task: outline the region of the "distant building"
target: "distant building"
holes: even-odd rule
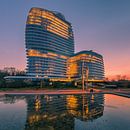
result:
[[[89,80],[94,81],[99,80],[103,80],[104,78],[104,66],[103,57],[99,54],[95,52],[91,51],[83,51],[79,52],[75,54],[71,57],[68,60],[68,67],[67,72],[68,78],[73,79],[80,79],[84,73],[85,78],[87,78]]]
[[[12,76],[12,75],[16,75],[16,69],[13,67],[5,67],[3,70],[3,72],[5,72]]]
[[[26,37],[26,41],[27,61],[27,75],[29,76],[51,78],[66,78],[67,60],[70,56],[74,54],[74,40],[72,28],[71,24],[69,23],[61,13],[44,9],[38,8],[32,8],[29,12],[26,25],[26,34],[25,32]]]

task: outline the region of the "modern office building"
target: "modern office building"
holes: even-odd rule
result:
[[[26,23],[25,40],[26,45],[27,65],[26,72],[26,76],[8,76],[4,78],[9,79],[26,79],[39,80],[48,79],[51,81],[64,81],[69,82],[73,81],[77,82],[78,80],[83,81],[83,77],[85,81],[104,81],[104,66],[103,57],[99,54],[95,52],[91,51],[82,51],[75,54],[74,53],[74,39],[72,27],[70,22],[67,21],[64,16],[60,13],[55,11],[51,11],[44,9],[33,7],[29,12]]]
[[[67,65],[67,60],[70,56],[74,54],[74,40],[72,28],[71,24],[69,23],[61,13],[44,9],[38,8],[32,8],[29,12],[26,24],[25,40],[26,44],[27,64],[27,75],[32,77],[59,78],[66,78],[67,74],[66,75]]]
[[[104,78],[104,66],[103,57],[99,54],[91,50],[89,51],[82,51],[75,54],[71,57],[68,59],[67,66],[68,66],[67,73],[67,77],[70,79],[81,79],[83,76],[84,74],[84,78],[87,80],[94,81],[102,81]]]
[[[69,23],[61,13],[55,11],[51,11],[44,9],[33,7],[29,12],[26,23],[25,40],[26,45],[27,65],[26,71],[27,76],[20,78],[27,78],[38,79],[36,78],[42,79],[47,78],[54,81],[63,81],[63,79],[65,79],[64,81],[71,81],[75,80],[80,79],[84,76],[84,78],[89,80],[96,81],[102,80],[103,82],[104,76],[104,66],[103,57],[95,52],[91,51],[82,51],[78,53],[74,54],[74,38],[71,23]],[[15,78],[17,77],[12,77]]]

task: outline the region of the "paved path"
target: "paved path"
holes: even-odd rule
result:
[[[34,94],[32,95],[37,94],[45,94],[50,95],[65,94],[87,94],[85,93],[89,94],[90,92],[90,90],[85,91],[77,89],[73,90],[42,90],[38,89],[40,90],[18,90],[6,91],[2,91],[0,92],[0,96],[7,94],[19,95]],[[125,90],[121,89],[111,89],[113,90],[109,89],[111,90],[101,89],[94,89],[94,93],[102,93],[115,94],[121,96],[130,97],[130,89]]]
[[[130,98],[130,89],[99,89],[97,90],[96,88],[96,91],[103,93],[107,93],[114,94],[121,96],[127,97]]]
[[[77,90],[24,90],[18,91],[20,90],[16,91],[17,90],[13,91],[0,92],[0,95],[7,94],[82,94],[89,93],[89,91]]]

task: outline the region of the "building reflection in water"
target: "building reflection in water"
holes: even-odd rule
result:
[[[75,119],[78,119],[82,121],[87,122],[88,120],[91,121],[100,117],[103,115],[104,105],[104,95],[102,94],[90,94],[88,95],[60,95],[52,96],[44,95],[26,96],[27,108],[27,117],[26,121],[25,130],[70,130],[74,130],[75,123]]]
[[[74,130],[76,125],[76,121],[74,120],[79,120],[83,122],[92,121],[102,116],[103,115],[104,105],[104,95],[102,94],[89,94],[85,95],[57,95],[53,96],[45,95],[20,95],[22,96],[16,95],[8,95],[0,97],[0,101],[4,102],[6,104],[10,103],[11,104],[15,103],[18,101],[24,100],[26,102],[27,106],[27,114],[25,126],[25,130]]]

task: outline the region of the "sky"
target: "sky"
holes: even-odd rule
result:
[[[3,69],[5,67],[16,67],[17,69],[24,70],[26,67],[25,39],[25,27],[28,11],[33,7],[38,7],[60,12],[65,15],[66,19],[72,24],[74,33],[75,45],[75,52],[83,50],[91,50],[95,51],[100,54],[103,55],[104,59],[105,71],[106,77],[110,77],[118,75],[125,75],[130,76],[130,0],[1,0],[0,3],[0,69]]]

